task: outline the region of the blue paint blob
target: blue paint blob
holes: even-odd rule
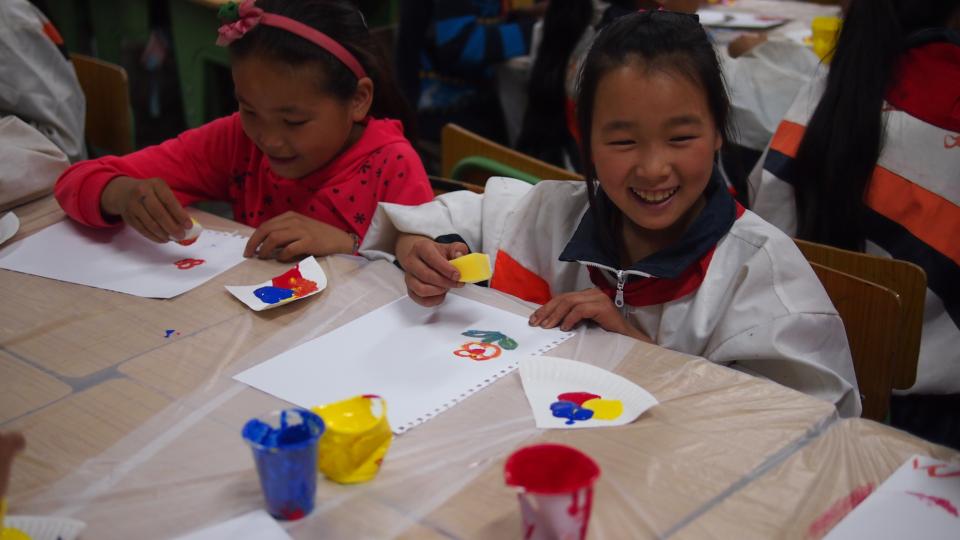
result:
[[[165,331],[165,338],[168,338],[177,331],[173,330],[175,329],[168,329],[166,330]]]
[[[294,294],[294,290],[270,286],[266,286],[257,289],[253,292],[255,296],[265,303],[270,304],[274,304],[292,297]]]
[[[567,418],[566,425],[571,425],[578,421],[583,421],[588,420],[593,417],[594,412],[589,409],[582,408],[575,403],[570,401],[558,401],[553,403],[550,407],[554,417],[563,418]]]

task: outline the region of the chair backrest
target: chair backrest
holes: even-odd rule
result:
[[[531,182],[542,179],[569,180],[583,180],[582,176],[574,172],[550,164],[503,146],[469,131],[455,124],[446,124],[442,130],[441,143],[442,176],[483,185],[490,176],[505,175],[516,175],[519,170],[520,179]],[[457,167],[462,161],[463,165]]]
[[[120,66],[89,56],[73,53],[71,58],[86,99],[86,114],[85,137],[88,144],[96,150],[118,155],[122,155],[133,151],[133,123],[126,71]]]
[[[855,252],[801,240],[795,240],[798,246],[808,260],[880,285],[894,291],[900,296],[901,308],[900,331],[894,358],[893,387],[899,389],[907,389],[915,384],[923,322],[923,315],[927,284],[926,275],[923,269],[909,262]]]
[[[863,407],[863,417],[883,422],[887,415],[892,387],[894,348],[898,338],[898,328],[900,317],[900,299],[894,291],[876,284],[819,264],[811,262],[813,268],[843,321],[851,351]]]
[[[484,192],[483,186],[465,182],[440,177],[430,176],[429,179],[435,196],[445,193],[454,191],[465,190],[480,194]]]

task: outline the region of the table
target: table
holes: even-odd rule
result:
[[[283,406],[284,402],[232,380],[231,375],[337,327],[404,294],[401,272],[390,264],[339,255],[320,260],[330,286],[311,300],[261,313],[250,312],[222,289],[225,283],[256,283],[276,274],[282,264],[251,259],[172,301],[145,299],[0,270],[0,430],[19,429],[27,435],[28,449],[15,463],[11,486],[11,513],[71,515],[88,523],[85,538],[165,538],[263,506],[251,455],[238,434],[246,419]],[[846,460],[820,472],[815,465],[825,455],[835,455],[838,436],[848,456],[893,444],[957,457],[952,453],[878,425],[869,446],[859,447],[859,435],[837,421],[833,406],[772,383],[698,359],[592,328],[584,330],[549,354],[590,362],[615,371],[644,386],[662,402],[631,425],[594,430],[544,431],[536,429],[516,372],[505,377],[432,420],[395,439],[378,478],[367,484],[345,487],[321,480],[314,514],[285,526],[294,538],[338,537],[485,538],[516,536],[520,529],[517,502],[502,480],[502,461],[516,447],[540,441],[564,442],[588,452],[602,467],[590,530],[591,538],[641,538],[692,535],[716,521],[741,533],[789,532],[797,523],[773,519],[803,505],[794,498],[771,503],[769,519],[755,518],[747,500],[784,474],[801,478],[793,483],[817,491],[816,483],[802,484],[812,471],[836,482],[829,495],[845,490]],[[64,217],[49,197],[17,209],[23,224],[19,239]],[[531,313],[530,305],[492,290],[468,285],[462,295],[521,314]],[[207,229],[247,232],[249,228],[211,215],[194,213]],[[879,479],[890,473],[893,457],[875,469],[868,463],[859,466]],[[175,328],[181,335],[164,338],[167,328]]]

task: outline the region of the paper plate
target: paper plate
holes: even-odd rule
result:
[[[32,540],[75,540],[86,527],[84,522],[72,519],[42,516],[25,516],[7,515],[4,521],[4,526],[18,529],[29,535]]]
[[[20,222],[17,216],[11,211],[0,217],[0,246],[9,239],[19,230]]]
[[[655,397],[644,389],[621,376],[592,365],[567,359],[544,356],[532,356],[521,359],[519,370],[524,390],[533,411],[537,427],[569,429],[625,425],[633,421],[649,408],[658,403]]]
[[[314,257],[307,257],[296,266],[268,281],[253,286],[240,286],[226,285],[226,289],[239,300],[255,311],[260,311],[272,308],[314,295],[325,289],[327,282],[325,274]]]

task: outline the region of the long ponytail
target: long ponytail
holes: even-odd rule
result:
[[[881,111],[886,94],[894,78],[897,60],[905,50],[907,37],[920,29],[942,25],[959,0],[852,0],[846,16],[821,100],[809,122],[795,159],[797,177],[796,202],[799,238],[855,250],[863,250],[865,241],[864,218],[864,195],[883,146],[884,128]]]
[[[563,166],[563,149],[572,147],[573,141],[566,124],[565,104],[567,96],[565,90],[568,64],[573,51],[593,18],[593,0],[563,0],[550,2],[544,18],[543,38],[531,72],[528,87],[528,102],[516,148],[520,151],[559,166]]]

